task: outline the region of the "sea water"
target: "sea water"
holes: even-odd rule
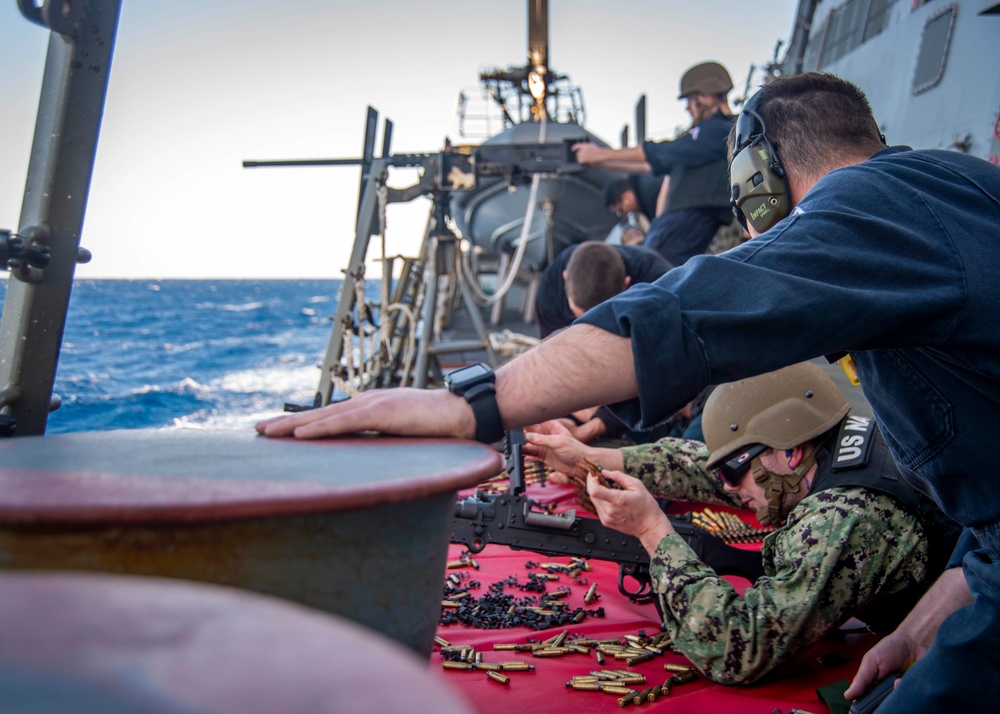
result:
[[[62,407],[49,415],[47,433],[116,429],[186,427],[248,429],[259,419],[281,413],[284,403],[312,404],[319,381],[321,363],[341,285],[341,280],[78,280],[73,288],[54,390],[62,399]],[[6,295],[6,280],[0,280],[0,301]]]

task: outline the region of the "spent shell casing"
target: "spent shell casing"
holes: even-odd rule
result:
[[[450,647],[450,643],[444,639],[439,636],[435,636],[434,640],[436,644],[440,647],[445,648]]]
[[[566,682],[566,686],[576,691],[600,691],[601,689],[598,682],[578,682],[570,681]]]
[[[499,671],[502,669],[500,663],[492,663],[479,661],[475,663],[475,668],[484,671]]]
[[[648,696],[653,688],[651,687],[642,690],[637,693],[633,699],[632,703],[636,705],[640,705],[646,701]]]
[[[615,675],[608,673],[604,671],[591,671],[588,676],[592,676],[600,680],[613,680],[617,678]]]
[[[595,582],[590,585],[584,597],[584,603],[590,605],[595,598],[597,587],[597,582]]]
[[[646,698],[648,702],[654,702],[660,695],[663,688],[663,684],[659,684],[652,688],[648,693]]]
[[[503,671],[531,671],[535,670],[535,665],[530,663],[518,661],[513,661],[511,662],[504,662],[500,663]]]
[[[611,670],[605,669],[601,672],[608,675],[616,679],[622,676],[631,674],[631,672],[626,670]]]
[[[678,673],[692,671],[693,669],[690,665],[686,665],[671,663],[664,663],[664,670],[666,671]]]
[[[626,684],[646,684],[646,677],[641,673],[634,673],[627,676],[621,676],[617,678],[617,683]]]
[[[488,678],[499,683],[504,685],[508,685],[510,681],[509,677],[496,671],[487,671]]]
[[[698,673],[692,669],[685,672],[680,672],[674,675],[670,678],[674,684],[683,684],[691,682],[698,679]]]
[[[445,661],[442,663],[443,669],[450,670],[469,670],[473,669],[473,665],[471,665],[464,661],[460,662],[452,661]]]
[[[514,644],[506,644],[503,643],[499,644],[493,644],[493,651],[514,651],[518,645]]]
[[[607,684],[602,687],[601,691],[608,694],[619,695],[625,695],[634,692],[634,690],[626,686]]]
[[[561,657],[570,652],[566,647],[561,647],[559,648],[548,648],[535,651],[532,654],[533,657],[545,658],[554,657]]]
[[[646,662],[652,660],[654,656],[651,652],[646,654],[633,656],[625,660],[625,661],[628,666],[632,666]]]

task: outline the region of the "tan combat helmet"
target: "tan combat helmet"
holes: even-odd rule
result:
[[[719,62],[710,61],[695,65],[687,70],[681,78],[679,99],[683,99],[694,93],[698,93],[715,96],[727,94],[733,87],[733,83],[729,73]]]
[[[706,402],[703,413],[703,431],[710,453],[707,468],[716,468],[751,447],[761,445],[778,450],[788,450],[823,434],[841,422],[850,410],[850,405],[830,378],[815,364],[804,362],[771,372],[717,387]],[[768,491],[769,507],[758,512],[757,517],[763,522],[778,522],[780,507],[785,495],[795,489],[814,461],[811,455],[790,474],[775,474],[760,467],[759,457],[755,457],[754,479]]]

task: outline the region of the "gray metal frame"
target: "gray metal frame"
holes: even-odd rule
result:
[[[81,257],[80,239],[107,89],[121,0],[97,0],[69,3],[46,0],[39,8],[33,0],[18,0],[24,17],[51,30],[18,233],[51,248],[51,262],[45,270],[27,269],[16,272],[9,281],[0,328],[0,413],[15,420],[17,435],[43,435],[51,407],[59,403],[52,393],[76,264]]]

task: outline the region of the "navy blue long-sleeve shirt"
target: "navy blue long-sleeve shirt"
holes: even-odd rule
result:
[[[1000,522],[1000,483],[994,453],[1000,430],[1000,168],[963,154],[896,147],[881,151],[866,162],[829,172],[808,191],[791,215],[764,234],[719,256],[698,256],[651,284],[639,285],[591,310],[580,321],[631,338],[640,399],[617,406],[616,413],[627,423],[646,427],[669,415],[707,384],[731,381],[841,350],[850,350],[882,431],[904,476],[935,499],[949,516],[970,527]]]

